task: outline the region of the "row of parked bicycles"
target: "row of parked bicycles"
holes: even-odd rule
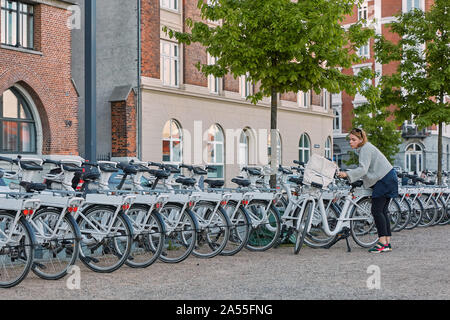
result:
[[[351,236],[357,244],[366,248],[372,247],[378,239],[374,220],[371,214],[371,191],[362,188],[362,182],[351,184],[338,179],[328,185],[304,181],[303,175],[308,166],[295,160],[295,166],[278,168],[276,189],[269,188],[270,167],[243,167],[240,176],[231,180],[237,188],[226,188],[223,180],[206,178],[217,169],[209,166],[203,167],[147,162],[135,160],[125,163],[102,161],[95,163],[79,160],[51,160],[19,157],[15,158],[0,157],[0,211],[0,288],[8,288],[18,285],[28,274],[30,270],[42,279],[57,280],[67,275],[69,269],[78,259],[91,270],[102,273],[114,272],[124,265],[134,268],[147,268],[158,260],[168,263],[179,263],[192,255],[199,258],[212,258],[218,255],[233,256],[242,250],[265,251],[284,243],[294,243],[294,253],[298,253],[304,245],[314,248],[329,248],[343,238],[351,251],[348,240]],[[425,186],[401,186],[400,198],[391,200],[390,210],[393,231],[450,223],[450,191],[448,186]]]

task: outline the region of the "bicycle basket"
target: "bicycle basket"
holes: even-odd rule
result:
[[[335,174],[337,169],[337,165],[333,162],[325,158],[315,154],[313,154],[310,159],[305,169],[303,179],[303,183],[310,184],[314,183],[323,185],[324,188],[328,186],[334,179]]]

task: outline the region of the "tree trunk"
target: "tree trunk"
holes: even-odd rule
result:
[[[270,182],[270,187],[274,189],[277,187],[276,176],[278,166],[277,162],[278,158],[278,154],[277,141],[278,140],[277,133],[277,124],[278,102],[278,93],[276,89],[272,87],[271,104],[271,125],[270,129],[271,141],[271,167],[273,175],[271,175]]]

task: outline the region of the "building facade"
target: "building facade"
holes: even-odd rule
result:
[[[411,121],[406,121],[401,129],[403,141],[398,154],[396,155],[394,165],[405,171],[419,173],[425,170],[433,171],[437,170],[438,161],[437,152],[437,141],[438,131],[436,125],[424,130],[419,130],[412,119]],[[364,19],[374,26],[377,34],[381,34],[390,41],[398,41],[397,35],[390,32],[387,25],[395,20],[395,14],[407,12],[415,8],[423,10],[430,10],[433,0],[373,0],[365,2],[361,7],[355,6],[353,15],[347,18],[344,24],[346,28],[359,20]],[[351,149],[346,138],[352,126],[353,110],[367,101],[360,95],[352,97],[344,92],[337,95],[333,95],[332,102],[335,118],[333,126],[334,138],[334,155],[336,162],[344,167],[343,161],[348,159],[348,153]],[[352,70],[344,70],[344,72],[356,74],[361,67],[369,67],[383,75],[388,75],[394,73],[397,67],[396,63],[381,65],[374,58],[374,42],[372,38],[367,45],[360,48],[358,53],[363,59],[363,63],[353,66]],[[443,126],[443,170],[450,170],[450,124]],[[378,79],[374,79],[373,85],[377,84]]]
[[[244,76],[236,79],[229,75],[222,78],[206,77],[194,67],[197,62],[214,63],[214,59],[208,56],[206,49],[196,45],[185,46],[168,37],[162,30],[164,26],[181,31],[185,30],[184,20],[188,17],[199,21],[200,15],[196,0],[129,0],[123,1],[97,0],[97,77],[98,139],[99,153],[111,153],[112,158],[117,159],[137,157],[146,161],[215,166],[218,170],[211,177],[224,179],[228,182],[239,173],[242,165],[263,165],[268,163],[270,116],[270,106],[268,98],[255,105],[246,99],[258,86],[248,82]],[[308,161],[313,152],[331,158],[333,141],[331,95],[325,92],[318,95],[314,93],[290,93],[279,96],[278,131],[278,158],[283,165],[290,166],[294,160]],[[74,41],[80,44],[83,35],[74,32]],[[83,1],[77,2],[83,7]]]
[[[38,0],[32,1],[21,1],[1,0],[0,30],[1,34],[0,55],[0,155],[14,157],[19,154],[32,155],[78,155],[78,110],[77,92],[72,80],[71,65],[71,33],[68,24],[71,13],[68,9],[72,2],[59,0],[49,1]]]

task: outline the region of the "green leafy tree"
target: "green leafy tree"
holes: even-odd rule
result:
[[[401,133],[398,129],[398,125],[392,118],[393,114],[390,109],[390,105],[382,102],[385,102],[380,97],[381,91],[379,87],[370,86],[361,92],[362,95],[366,97],[367,101],[366,103],[357,107],[353,110],[354,116],[352,123],[353,127],[363,128],[367,134],[369,141],[374,145],[386,156],[389,161],[393,164],[395,155],[399,152],[399,146],[401,143]],[[358,164],[358,158],[352,151],[348,160],[345,165]],[[376,75],[372,73],[372,78]]]
[[[391,75],[383,76],[381,80],[382,91],[381,96],[384,104],[392,104],[398,107],[395,114],[398,124],[414,116],[414,121],[419,128],[424,128],[434,125],[439,125],[438,148],[438,182],[442,184],[442,125],[450,122],[450,104],[446,97],[450,91],[450,45],[449,40],[450,18],[450,2],[446,0],[435,0],[433,7],[428,11],[415,10],[398,16],[398,20],[390,25],[391,31],[399,36],[400,40],[396,43],[391,42],[380,36],[377,40],[375,48],[377,60],[384,64],[398,61],[397,71]]]
[[[246,74],[249,81],[259,84],[259,90],[248,98],[255,104],[264,97],[271,97],[271,150],[277,150],[276,143],[278,96],[283,93],[314,90],[318,95],[324,87],[333,94],[343,91],[354,93],[361,84],[361,76],[346,75],[342,73],[340,68],[350,68],[352,64],[359,62],[360,58],[355,53],[356,49],[367,42],[374,34],[373,30],[363,27],[362,22],[352,25],[347,31],[341,25],[346,15],[352,14],[355,0],[330,1],[326,0],[303,0],[299,1],[283,0],[214,0],[210,5],[204,0],[198,0],[198,7],[201,11],[203,21],[186,20],[187,32],[177,32],[164,28],[170,37],[175,37],[178,41],[187,45],[198,43],[204,46],[209,54],[217,59],[215,65],[207,65],[197,64],[197,68],[207,75],[222,77],[230,73],[236,78]],[[271,165],[274,172],[277,166],[277,152],[271,152]],[[208,25],[207,20],[220,22],[215,26]],[[273,176],[270,183],[273,187],[275,181]]]

